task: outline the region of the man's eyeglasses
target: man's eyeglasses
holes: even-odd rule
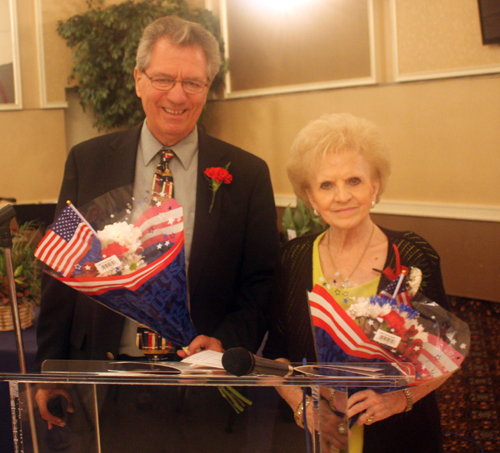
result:
[[[173,78],[167,77],[151,77],[144,71],[142,71],[146,77],[150,80],[152,86],[157,89],[163,91],[168,91],[172,89],[175,85],[178,80]],[[185,93],[193,94],[197,94],[202,93],[209,84],[199,80],[193,79],[187,79],[179,81]]]

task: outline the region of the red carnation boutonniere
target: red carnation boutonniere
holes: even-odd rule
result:
[[[209,182],[211,190],[213,192],[211,205],[210,206],[209,213],[211,213],[214,204],[216,192],[220,187],[223,183],[228,184],[232,182],[232,176],[227,170],[230,165],[230,161],[224,168],[220,167],[213,167],[207,168],[204,172]]]

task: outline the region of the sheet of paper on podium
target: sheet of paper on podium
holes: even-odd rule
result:
[[[206,350],[192,355],[182,360],[183,363],[188,363],[201,366],[220,369],[224,369],[222,363],[222,359],[223,353],[218,352],[216,351]]]

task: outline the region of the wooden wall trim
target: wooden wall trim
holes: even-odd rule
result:
[[[492,222],[500,222],[500,207],[494,206],[471,205],[463,204],[443,203],[404,201],[382,201],[371,211],[375,214],[397,215],[406,216],[466,220],[470,220]],[[285,195],[275,194],[275,202],[277,207],[295,206],[296,198],[294,195]]]

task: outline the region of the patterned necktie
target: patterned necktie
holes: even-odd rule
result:
[[[157,202],[161,202],[167,199],[173,198],[173,193],[174,187],[173,176],[168,166],[170,161],[175,155],[173,151],[163,147],[160,151],[160,162],[158,165],[153,178],[151,194],[151,205],[155,205]]]
[[[175,155],[172,150],[164,147],[159,151],[160,157],[160,162],[157,167],[153,177],[151,193],[151,205],[153,206],[168,199],[173,198],[173,177],[172,173],[168,167],[170,161]],[[171,342],[161,337],[159,334],[143,324],[139,323],[137,328],[136,345],[148,359],[155,361],[160,359],[170,353],[175,352]]]

